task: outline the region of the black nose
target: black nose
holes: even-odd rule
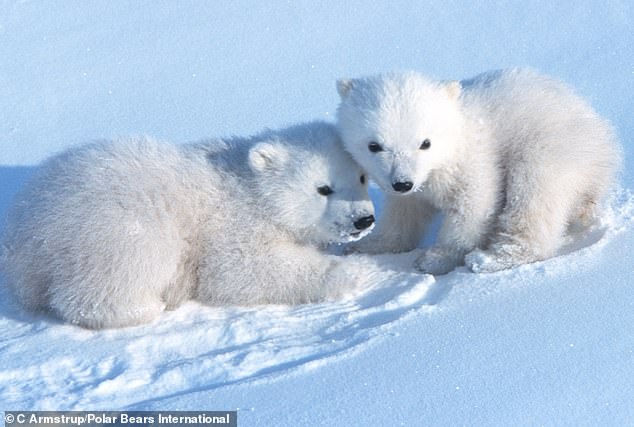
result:
[[[409,181],[404,181],[406,182],[397,182],[392,184],[393,189],[396,191],[404,193],[405,192],[409,191],[413,187],[413,183]]]
[[[354,222],[354,225],[356,229],[361,230],[365,229],[372,225],[374,223],[375,219],[373,215],[372,215],[361,218]]]

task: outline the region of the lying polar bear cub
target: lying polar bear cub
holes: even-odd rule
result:
[[[620,149],[610,125],[596,114],[590,106],[562,83],[529,70],[515,69],[486,73],[462,82],[434,81],[414,72],[386,74],[337,82],[341,103],[338,109],[338,124],[345,147],[386,193],[385,211],[371,237],[354,245],[358,250],[371,253],[407,251],[416,247],[436,210],[442,211],[444,218],[437,243],[418,260],[418,268],[424,272],[442,274],[465,262],[475,272],[490,272],[544,259],[554,255],[569,224],[580,219],[587,222],[592,218],[595,207],[606,195],[621,161]]]
[[[268,131],[254,137],[212,141],[179,146],[164,144],[146,138],[95,143],[69,150],[46,161],[19,196],[10,213],[5,240],[4,269],[12,289],[22,303],[32,309],[49,309],[66,321],[89,328],[121,327],[147,322],[190,297],[208,304],[251,305],[265,303],[295,304],[323,300],[359,285],[375,266],[369,257],[344,258],[325,254],[317,248],[332,242],[350,242],[365,236],[373,227],[373,206],[368,197],[366,176],[343,149],[333,125],[316,122],[277,131]]]

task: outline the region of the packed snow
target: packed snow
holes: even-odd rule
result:
[[[209,307],[191,302],[146,326],[94,332],[62,323],[46,315],[27,313],[16,304],[0,275],[0,410],[56,409],[151,410],[238,410],[238,425],[589,425],[634,425],[634,204],[632,163],[634,128],[634,6],[629,2],[497,2],[489,4],[463,1],[319,2],[177,1],[1,1],[0,6],[0,195],[0,219],[4,217],[13,197],[44,158],[66,147],[95,139],[143,134],[178,143],[214,136],[249,133],[314,119],[332,120],[338,102],[335,79],[392,70],[415,69],[438,78],[466,78],[488,69],[527,65],[567,81],[615,125],[627,158],[622,176],[599,221],[590,229],[571,236],[557,258],[493,274],[473,274],[462,267],[444,277],[387,272],[372,287],[334,302],[299,306]],[[382,196],[373,186],[371,194],[380,212]]]

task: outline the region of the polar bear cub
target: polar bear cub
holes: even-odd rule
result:
[[[277,131],[268,131],[254,137],[217,140],[178,146],[165,144],[146,138],[95,143],[69,150],[46,161],[18,198],[10,213],[4,244],[4,269],[9,283],[19,300],[30,309],[50,309],[65,321],[91,328],[120,327],[148,322],[166,308],[173,308],[190,297],[208,304],[248,305],[266,303],[294,304],[323,300],[359,284],[373,265],[370,259],[329,256],[319,249],[330,242],[357,241],[373,228],[373,206],[368,197],[365,174],[343,148],[333,125],[316,122]]]
[[[426,272],[442,274],[465,262],[474,271],[490,272],[551,257],[561,244],[568,225],[580,218],[588,222],[612,183],[621,160],[621,153],[610,125],[563,83],[529,70],[514,69],[486,73],[462,82],[434,81],[414,72],[386,74],[365,78],[338,81],[337,88],[342,100],[337,112],[338,126],[346,148],[386,193],[385,212],[371,236],[358,244],[358,250],[370,252],[407,251],[416,247],[436,210],[442,211],[443,219],[437,242],[420,257],[417,267]]]

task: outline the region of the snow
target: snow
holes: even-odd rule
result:
[[[633,157],[634,4],[622,1],[534,2],[401,1],[375,2],[119,1],[0,1],[0,193],[0,218],[4,217],[11,199],[42,159],[68,146],[94,139],[145,133],[177,143],[213,136],[254,133],[261,129],[319,118],[332,121],[338,100],[334,82],[338,78],[391,70],[416,69],[440,78],[466,78],[488,69],[527,65],[567,81],[613,123],[625,149],[626,166],[608,212],[591,232],[575,236],[555,259],[494,274],[472,274],[462,268],[439,278],[384,275],[370,290],[338,301],[297,307],[209,308],[192,302],[143,327],[93,332],[20,310],[0,281],[0,409],[145,409],[238,410],[239,425],[634,425],[634,362],[634,195]]]

